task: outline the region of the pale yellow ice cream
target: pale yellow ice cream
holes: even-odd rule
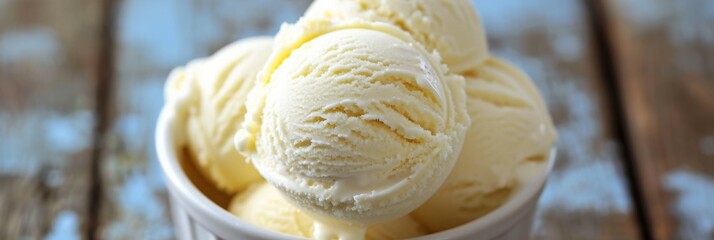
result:
[[[240,219],[271,230],[295,236],[320,239],[401,239],[446,230],[479,218],[499,207],[533,177],[543,174],[556,134],[542,98],[529,78],[507,62],[489,56],[483,28],[472,4],[466,0],[316,0],[298,23],[282,27],[274,42],[271,38],[252,38],[231,44],[209,58],[196,60],[172,72],[166,87],[167,101],[180,102],[188,146],[203,174],[226,193],[237,193],[228,209]]]
[[[556,139],[556,134],[543,100],[529,78],[520,71],[503,60],[492,58],[466,74],[466,89],[468,97],[468,110],[473,123],[467,134],[463,149],[456,165],[446,181],[432,198],[413,213],[419,219],[432,231],[441,231],[460,225],[482,216],[504,203],[521,183],[527,182],[530,176],[542,174],[551,149]]]
[[[453,72],[460,73],[471,69],[487,59],[489,55],[486,37],[478,15],[470,0],[315,0],[306,12],[304,17],[313,18],[326,18],[334,20],[340,20],[361,19],[369,21],[377,21],[392,24],[411,34],[413,38],[422,43],[429,51],[438,50],[443,60]]]
[[[299,237],[312,238],[314,225],[313,219],[290,204],[281,196],[279,191],[266,182],[261,182],[252,185],[245,191],[237,195],[230,204],[229,211],[242,220],[270,230]],[[366,239],[372,240],[393,239],[401,239],[419,236],[427,234],[426,229],[418,222],[408,215],[407,216],[388,222],[372,226],[367,230]]]
[[[255,84],[256,75],[268,58],[272,49],[272,38],[266,37],[256,37],[235,42],[221,49],[209,58],[194,60],[184,67],[180,67],[173,70],[168,79],[166,86],[166,102],[179,102],[183,111],[181,118],[185,127],[187,144],[203,175],[210,180],[220,189],[230,194],[246,187],[251,183],[262,179],[253,166],[247,162],[235,149],[233,143],[233,137],[245,113],[245,102],[248,93]]]
[[[252,185],[246,190],[236,195],[231,202],[229,207],[229,211],[240,219],[258,226],[278,232],[297,236],[308,237],[312,235],[313,221],[310,217],[301,212],[296,208],[282,198],[277,190],[269,184],[265,182],[260,182]]]
[[[448,74],[437,55],[429,54],[405,32],[386,24],[358,22],[337,22],[303,19],[295,25],[283,27],[276,38],[276,50],[259,77],[261,81],[248,99],[246,119],[236,137],[236,145],[253,163],[263,176],[295,205],[314,215],[355,224],[368,224],[395,219],[408,213],[428,199],[447,177],[457,158],[469,120],[465,104],[464,80],[461,76]]]

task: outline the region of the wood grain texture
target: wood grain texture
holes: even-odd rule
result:
[[[100,221],[97,237],[103,239],[175,239],[170,218],[166,191],[154,149],[154,127],[158,113],[163,104],[163,85],[170,69],[185,64],[191,59],[208,56],[226,44],[241,38],[256,35],[273,35],[283,21],[294,22],[300,17],[310,1],[276,0],[267,1],[197,0],[154,0],[150,1],[136,0],[124,0],[117,3],[115,62],[115,83],[113,88],[109,128],[103,135],[104,152],[101,164],[102,188]]]
[[[96,74],[101,8],[102,1],[80,0],[57,1],[45,0],[7,0],[0,3],[0,239],[83,239],[89,224],[87,206],[89,201],[90,169],[95,123],[95,89],[98,79]]]
[[[642,194],[651,224],[650,228],[655,239],[714,239],[714,150],[714,2],[690,0],[674,1],[657,0],[653,1],[623,0],[619,1],[610,0],[603,3],[607,17],[611,43],[618,68],[619,85],[636,165]]]
[[[559,132],[557,164],[540,201],[534,232],[534,239],[639,239],[639,226],[634,213],[634,206],[628,189],[618,142],[613,133],[608,93],[604,87],[586,8],[584,2],[573,0],[550,0],[540,1],[518,0],[491,1],[486,0],[474,0],[475,4],[486,27],[493,55],[505,58],[513,62],[531,76],[545,97]]]

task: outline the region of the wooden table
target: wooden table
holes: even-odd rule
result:
[[[0,239],[174,239],[167,203],[167,195],[153,147],[153,130],[158,111],[163,104],[162,87],[169,70],[194,58],[206,56],[228,43],[246,36],[275,33],[282,21],[295,22],[310,1],[278,0],[265,1],[135,0],[1,0],[0,5]],[[560,133],[557,165],[539,204],[534,239],[714,239],[714,1],[704,0],[500,0],[474,0],[488,31],[492,53],[514,62],[532,76],[545,97]]]

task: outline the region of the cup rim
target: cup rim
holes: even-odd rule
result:
[[[219,206],[202,193],[189,179],[178,162],[178,144],[172,130],[172,120],[176,114],[171,105],[167,105],[162,108],[157,123],[155,141],[158,158],[170,192],[178,202],[173,201],[169,204],[181,204],[181,208],[185,210],[198,219],[205,222],[200,223],[206,227],[229,236],[249,235],[257,238],[278,239],[302,239],[302,238],[273,231],[252,224],[232,215],[225,209]],[[549,153],[547,165],[542,174],[538,175],[528,184],[519,189],[515,195],[499,207],[483,216],[462,225],[438,232],[413,238],[411,240],[444,239],[450,239],[471,236],[478,233],[480,237],[492,237],[480,233],[490,233],[495,236],[516,224],[529,207],[529,203],[537,201],[548,177],[554,165],[557,150],[554,146]],[[204,225],[209,222],[211,226]]]
[[[547,165],[541,174],[534,178],[527,184],[521,187],[517,190],[515,195],[511,196],[505,203],[485,215],[458,226],[445,230],[414,238],[410,240],[449,239],[456,237],[471,236],[475,233],[492,233],[487,236],[482,234],[478,236],[488,239],[503,233],[517,223],[522,216],[528,214],[529,203],[536,203],[539,198],[544,187],[547,179],[554,165],[557,151],[554,146],[550,151],[548,156]]]
[[[295,236],[288,235],[262,228],[245,221],[232,215],[225,209],[219,206],[202,193],[191,181],[185,173],[180,165],[178,155],[178,144],[171,127],[171,120],[176,119],[172,115],[177,114],[166,106],[162,108],[158,121],[155,138],[158,157],[170,193],[176,196],[171,204],[180,204],[182,209],[192,214],[192,216],[210,223],[211,226],[206,226],[206,222],[198,222],[213,231],[218,231],[229,236],[233,235],[238,236],[246,234],[261,238],[278,239],[294,238]]]

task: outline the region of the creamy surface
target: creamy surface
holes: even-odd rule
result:
[[[296,25],[284,27],[278,35],[276,44],[285,47],[274,52],[262,74],[263,85],[256,88],[249,98],[247,119],[236,136],[237,147],[249,158],[264,177],[287,197],[289,202],[314,215],[336,223],[323,222],[320,224],[334,226],[341,222],[356,228],[404,216],[427,200],[447,177],[456,161],[469,120],[465,105],[464,79],[448,73],[439,62],[438,56],[430,55],[416,42],[403,32],[386,24],[342,23],[304,19]],[[360,232],[356,230],[341,233]]]
[[[438,51],[444,62],[454,73],[461,73],[469,70],[486,60],[489,56],[486,35],[477,13],[471,1],[466,0],[332,0],[315,0],[306,12],[304,17],[313,18],[323,18],[335,20],[345,20],[358,19],[381,22],[392,24],[407,32],[416,40],[422,44],[430,51]]]
[[[196,60],[171,72],[166,87],[167,108],[171,108],[176,141],[187,145],[202,174],[224,192],[236,195],[228,209],[240,219],[271,230],[300,237],[327,239],[403,239],[448,229],[476,219],[499,207],[531,180],[542,175],[556,134],[543,100],[530,79],[511,64],[489,56],[483,27],[470,0],[422,0],[316,0],[297,24],[284,24],[276,38],[251,38],[228,45],[209,58]]]
[[[252,184],[246,191],[236,194],[229,207],[229,211],[236,216],[245,221],[270,230],[299,237],[319,239],[332,239],[336,236],[357,237],[354,239],[362,239],[366,234],[366,239],[372,240],[403,239],[427,234],[426,228],[409,215],[384,223],[371,226],[365,232],[345,233],[343,231],[354,231],[356,228],[342,228],[334,225],[326,227],[318,222],[285,200],[279,191],[266,182]],[[360,227],[355,230],[360,231]]]
[[[166,102],[175,104],[181,108],[178,113],[178,120],[184,128],[187,144],[192,156],[203,175],[210,180],[220,189],[228,193],[233,193],[243,189],[251,183],[262,179],[254,167],[250,164],[235,150],[232,139],[245,114],[245,103],[248,92],[252,89],[258,72],[267,60],[272,50],[273,39],[268,37],[256,37],[242,40],[228,45],[206,59],[199,59],[192,61],[184,67],[178,67],[171,72],[165,87]]]
[[[491,58],[466,75],[466,90],[468,98],[468,110],[473,123],[467,133],[463,148],[456,165],[446,181],[432,198],[413,213],[432,231],[439,231],[451,228],[473,220],[488,213],[508,200],[511,194],[518,190],[518,186],[525,184],[531,179],[542,174],[551,149],[556,139],[556,133],[542,98],[529,78],[509,63],[497,58]]]

